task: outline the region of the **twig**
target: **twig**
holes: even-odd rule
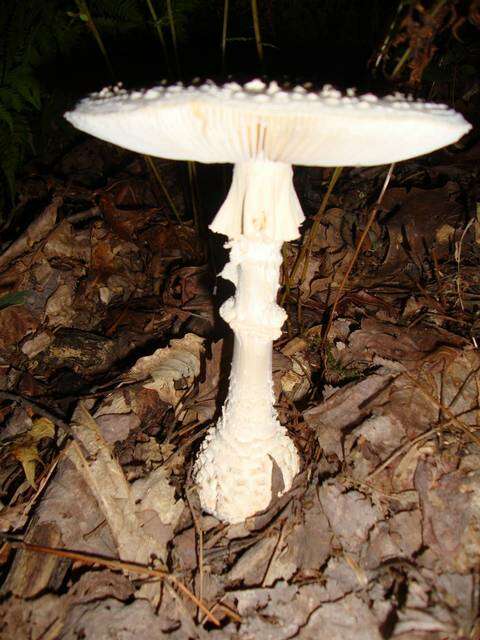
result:
[[[33,409],[38,414],[48,419],[64,430],[68,435],[73,435],[72,431],[68,423],[61,418],[55,415],[35,402],[21,395],[5,391],[0,391],[0,399],[10,400],[16,402],[18,402]]]
[[[235,622],[240,623],[242,622],[242,618],[227,605],[220,600],[212,606],[210,610],[212,614],[215,609],[219,608],[229,617]],[[202,626],[206,620],[205,616],[201,622]]]
[[[392,80],[398,77],[400,72],[408,60],[410,56],[414,49],[412,46],[409,46],[404,53],[395,67],[390,77]],[[428,13],[429,16],[433,18],[438,12],[446,2],[448,0],[437,0],[437,2],[434,6]]]
[[[82,211],[67,217],[65,219],[67,222],[73,225],[93,218],[102,217],[102,213],[98,206],[95,206],[87,210]]]
[[[204,582],[204,556],[203,531],[198,516],[190,500],[189,489],[186,489],[185,494],[188,506],[190,510],[194,524],[194,527],[197,535],[198,543],[198,554],[199,576],[199,597],[203,602]]]
[[[160,23],[153,4],[152,0],[146,0],[150,13],[152,17],[157,34],[160,41],[164,56],[166,65],[167,73],[170,74],[171,70],[170,65],[166,43]]]
[[[441,274],[437,256],[435,248],[432,248],[431,252],[433,263],[433,269],[437,284],[438,290],[438,297],[440,302],[443,307],[447,306],[446,305],[442,289],[442,284],[440,276]]]
[[[433,404],[439,409],[448,417],[448,421],[453,423],[456,427],[467,435],[480,447],[480,438],[464,423],[455,416],[451,410],[441,402],[434,397],[429,390],[424,387],[421,383],[406,371],[401,375],[405,375],[415,387],[419,389],[430,401]]]
[[[373,223],[384,196],[392,175],[395,164],[393,162],[389,168],[379,196],[373,207],[366,225],[362,233],[358,242],[354,253],[337,291],[337,293],[330,311],[328,321],[326,325],[322,341],[322,347],[324,346],[327,340],[337,306],[344,289],[345,285],[356,262],[364,242]]]
[[[180,78],[181,74],[181,70],[179,61],[177,43],[175,23],[174,18],[172,6],[172,0],[166,0],[167,8],[168,19],[171,32],[171,36],[173,45],[174,52],[175,66],[178,78]]]
[[[396,13],[394,17],[389,26],[387,34],[383,41],[381,45],[378,53],[375,59],[374,66],[375,70],[379,67],[381,62],[385,55],[395,34],[395,30],[400,17],[402,9],[406,2],[406,0],[400,0],[399,4],[397,8]]]
[[[229,0],[224,0],[223,24],[222,33],[221,51],[222,65],[222,73],[226,73],[226,47],[228,24],[229,4]]]
[[[29,543],[18,537],[13,535],[0,532],[0,537],[4,539],[14,548],[19,548],[24,550],[38,553],[42,553],[72,560],[88,565],[99,565],[116,570],[121,570],[138,575],[144,575],[162,580],[170,581],[192,601],[196,606],[202,610],[212,623],[220,627],[219,621],[201,601],[174,575],[164,570],[152,568],[139,563],[124,561],[94,554],[90,554]]]
[[[166,589],[176,603],[180,612],[183,616],[182,623],[185,628],[185,632],[188,638],[200,638],[200,640],[207,640],[207,635],[204,629],[199,625],[195,625],[185,604],[181,599],[173,587],[167,582],[165,582]]]
[[[462,311],[465,310],[462,296],[461,285],[461,255],[463,242],[464,238],[470,227],[474,223],[475,219],[473,217],[468,223],[465,228],[461,236],[459,241],[455,244],[455,259],[457,263],[457,269],[456,286],[459,300]]]
[[[323,197],[322,201],[312,226],[307,237],[303,243],[293,267],[290,275],[286,277],[285,290],[282,296],[280,305],[283,306],[288,295],[294,279],[300,266],[304,261],[308,264],[308,257],[313,239],[316,235],[323,215],[326,209],[331,194],[342,172],[343,167],[336,167],[330,179],[327,190]],[[303,279],[307,266],[303,270],[302,277]]]
[[[153,158],[147,155],[144,155],[145,160],[152,172],[157,182],[165,196],[178,222],[182,227],[184,224],[176,207],[167,189],[159,171],[157,167],[154,162]]]
[[[190,193],[190,197],[193,213],[194,224],[197,234],[200,238],[204,235],[203,230],[200,226],[199,197],[198,182],[195,163],[191,161],[187,162],[188,177]]]
[[[101,52],[112,79],[113,81],[115,78],[115,73],[106,49],[99,31],[98,30],[95,22],[92,17],[86,0],[75,0],[78,9],[83,20],[86,19],[86,24],[93,36]]]
[[[267,565],[265,569],[261,584],[261,588],[265,588],[268,575],[271,566],[279,548],[283,538],[284,534],[285,525],[288,519],[284,518],[280,523],[280,528],[277,539],[275,542],[272,552],[270,555]]]
[[[259,19],[258,8],[257,0],[251,0],[251,8],[252,12],[253,22],[257,52],[260,63],[263,69],[264,63],[264,58],[263,47],[261,39],[260,23]]]
[[[377,476],[395,460],[414,446],[423,440],[427,439],[436,434],[450,424],[450,419],[421,434],[412,440],[402,445],[395,451],[382,463],[373,471],[365,477],[364,481],[371,480]],[[366,483],[369,487],[368,483]]]
[[[377,476],[397,458],[403,454],[404,452],[409,450],[416,444],[442,431],[452,423],[452,419],[448,419],[419,435],[412,440],[405,443],[398,448],[383,462],[373,471],[365,477],[364,481],[372,479]],[[478,409],[472,409],[471,411],[476,410]]]

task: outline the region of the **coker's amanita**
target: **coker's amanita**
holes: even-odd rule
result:
[[[106,89],[80,102],[76,109],[65,116],[77,128],[120,146],[142,153],[172,159],[234,164],[232,186],[210,229],[229,237],[230,258],[221,275],[236,284],[236,294],[222,305],[221,314],[234,330],[235,342],[228,397],[218,424],[209,430],[196,461],[195,475],[203,508],[226,522],[237,523],[267,507],[271,500],[272,473],[275,462],[283,477],[284,492],[289,489],[300,465],[296,448],[279,422],[273,405],[272,376],[272,341],[280,336],[286,313],[276,304],[282,243],[298,237],[303,215],[292,181],[292,164],[327,167],[380,165],[421,155],[455,142],[471,128],[461,115],[444,106],[413,101],[398,94],[380,99],[370,94],[357,97],[353,90],[344,95],[328,86],[317,92],[298,86],[286,91],[275,82],[254,80],[242,86],[232,82],[219,86],[210,81],[198,86],[161,86],[145,91],[128,93],[121,88]]]

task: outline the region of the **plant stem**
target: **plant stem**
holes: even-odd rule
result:
[[[331,194],[342,172],[343,167],[336,167],[330,179],[328,187],[315,218],[314,222],[307,237],[304,241],[298,255],[291,272],[286,281],[285,285],[285,289],[280,302],[281,306],[283,306],[288,295],[295,277],[301,264],[304,263],[304,267],[301,280],[298,286],[300,286],[308,265],[308,259],[312,242],[317,233],[323,215],[327,206]]]
[[[92,17],[86,0],[75,0],[78,9],[81,15],[85,16],[87,26],[91,32],[102,54],[113,82],[115,79],[115,74],[107,52],[100,34]]]
[[[413,47],[408,47],[395,67],[391,75],[391,79],[397,78],[397,77],[409,58],[413,50]],[[433,18],[438,12],[441,8],[446,2],[446,0],[437,0],[437,2],[431,10],[428,15]]]
[[[183,226],[183,222],[177,208],[170,195],[167,188],[155,163],[152,157],[144,155],[145,160],[152,172],[155,178],[166,198],[179,224]]]
[[[381,62],[387,52],[395,33],[403,8],[406,3],[406,0],[400,0],[396,10],[395,15],[389,26],[387,34],[384,39],[380,47],[376,58],[374,64],[374,68],[377,69]]]
[[[373,223],[384,196],[392,175],[395,165],[393,162],[390,166],[383,184],[379,197],[373,207],[366,225],[360,237],[351,260],[341,282],[329,314],[329,318],[324,331],[322,343],[322,347],[324,346],[327,340],[337,306],[344,289],[346,283],[355,264],[364,242]]]
[[[259,19],[258,8],[257,0],[251,0],[251,8],[252,12],[253,22],[257,52],[260,63],[263,70],[264,64],[264,56],[263,47],[261,39],[260,23]]]
[[[150,13],[152,17],[157,34],[161,44],[165,61],[167,72],[169,75],[171,72],[171,68],[168,53],[166,42],[163,33],[157,14],[153,5],[152,0],[146,0]]]
[[[188,161],[187,164],[189,185],[192,209],[193,211],[194,224],[198,235],[201,236],[200,223],[199,225],[198,188],[196,169],[195,163],[191,161]]]
[[[224,0],[223,26],[222,33],[221,51],[222,65],[222,72],[226,74],[226,48],[227,34],[228,24],[229,4],[229,0]]]
[[[181,75],[181,70],[179,61],[177,43],[175,23],[174,18],[172,6],[172,0],[166,0],[167,7],[167,11],[173,46],[174,50],[175,66],[177,75],[180,79]]]

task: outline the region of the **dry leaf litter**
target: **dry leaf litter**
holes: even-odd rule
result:
[[[14,301],[0,308],[0,489],[1,572],[0,635],[5,640],[206,638],[221,639],[440,640],[479,637],[480,477],[479,233],[472,212],[471,194],[475,173],[472,151],[399,165],[325,336],[328,313],[385,175],[384,168],[346,171],[330,200],[303,267],[297,271],[286,298],[289,320],[274,352],[274,378],[278,412],[302,455],[303,467],[290,492],[241,525],[227,526],[201,512],[190,472],[204,430],[216,419],[227,388],[229,337],[215,311],[213,264],[222,259],[219,246],[208,257],[200,232],[191,222],[177,221],[139,159],[89,140],[64,158],[48,187],[36,177],[25,183],[24,207],[37,213],[0,249],[0,294]],[[298,169],[297,188],[311,222],[330,176],[328,171]],[[167,162],[159,166],[178,212],[187,218],[177,165]],[[299,254],[299,242],[285,247],[287,276]]]

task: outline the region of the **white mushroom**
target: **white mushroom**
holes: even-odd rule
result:
[[[225,302],[220,311],[235,333],[235,343],[228,396],[219,422],[209,430],[196,461],[195,472],[203,509],[230,523],[239,522],[270,505],[274,462],[283,476],[283,492],[289,489],[300,465],[296,448],[279,422],[273,405],[272,376],[272,341],[279,337],[286,313],[276,304],[282,243],[297,237],[303,214],[292,183],[292,164],[315,166],[366,166],[388,163],[421,155],[456,141],[471,128],[462,116],[442,105],[416,102],[399,95],[380,99],[370,94],[358,97],[350,90],[345,97],[329,86],[316,93],[299,86],[287,92],[273,82],[266,84],[257,79],[243,86],[231,82],[220,87],[210,81],[200,86],[164,86],[130,94],[120,88],[102,91],[81,102],[66,118],[79,129],[134,151],[172,159],[234,164],[233,181],[227,197],[210,228],[229,237],[230,258],[221,275],[236,284],[236,295]]]

